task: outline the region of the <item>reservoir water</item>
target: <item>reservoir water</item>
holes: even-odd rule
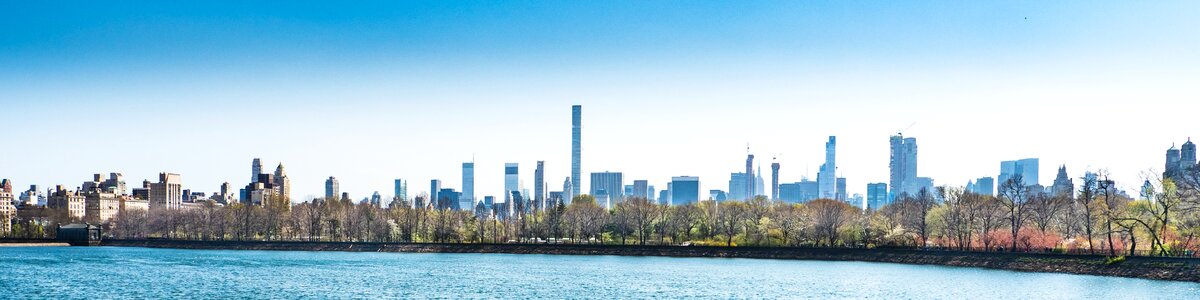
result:
[[[937,299],[1194,299],[1200,296],[1200,284],[1192,283],[1046,273],[1026,273],[984,269],[879,263],[744,259],[491,254],[437,254],[153,249],[113,247],[0,247],[0,299],[260,298],[452,298],[569,299],[670,298]]]

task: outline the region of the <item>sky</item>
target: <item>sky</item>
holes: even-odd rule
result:
[[[998,175],[1000,161],[1039,157],[1041,183],[1049,186],[1060,164],[1076,179],[1088,170],[1106,170],[1127,190],[1139,186],[1145,175],[1163,170],[1165,149],[1200,134],[1195,112],[1200,108],[1200,3],[1193,1],[886,1],[398,1],[250,3],[243,1],[124,1],[116,3],[2,1],[0,15],[0,178],[10,178],[18,191],[31,185],[77,187],[94,173],[122,172],[131,187],[162,172],[182,173],[184,188],[211,193],[224,181],[240,188],[249,182],[251,159],[261,157],[271,170],[282,161],[291,179],[295,202],[322,195],[324,179],[333,175],[353,198],[392,194],[394,178],[407,179],[411,196],[428,191],[429,179],[442,179],[444,187],[461,188],[461,162],[475,161],[476,197],[503,194],[503,163],[518,162],[523,185],[532,190],[534,162],[544,159],[549,190],[559,190],[570,169],[571,104],[583,105],[582,165],[585,191],[589,172],[623,171],[627,185],[641,178],[662,190],[672,176],[700,176],[701,190],[726,189],[730,173],[743,170],[747,149],[758,157],[768,181],[771,158],[782,164],[781,183],[816,177],[828,135],[838,136],[838,174],[848,179],[849,193],[865,193],[866,183],[888,181],[888,137],[900,132],[919,141],[918,173],[940,185],[964,185],[973,178]]]

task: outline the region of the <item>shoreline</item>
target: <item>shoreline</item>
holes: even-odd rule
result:
[[[14,243],[0,242],[0,248],[7,247],[67,247],[71,245],[64,242],[63,243],[57,242],[50,242],[38,243],[34,242],[24,243]]]
[[[1128,257],[1123,262],[1108,264],[1108,258],[1102,255],[1084,255],[935,251],[881,248],[868,249],[830,248],[660,246],[614,245],[522,244],[456,244],[324,242],[205,241],[163,240],[104,240],[100,246],[217,250],[333,251],[354,252],[434,253],[493,253],[518,254],[645,256],[774,259],[840,261],[853,261],[969,267],[1028,272],[1059,273],[1191,282],[1200,283],[1200,259],[1155,257]]]

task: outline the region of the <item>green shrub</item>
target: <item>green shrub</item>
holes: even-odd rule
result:
[[[1111,257],[1107,258],[1105,264],[1108,265],[1120,264],[1126,260],[1126,256],[1119,256],[1115,257]]]

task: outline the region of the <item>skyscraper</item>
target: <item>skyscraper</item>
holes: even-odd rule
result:
[[[284,167],[281,162],[277,167],[274,176],[276,181],[275,183],[276,195],[279,197],[278,200],[285,201],[290,207],[290,187],[291,189],[290,179],[286,173]]]
[[[779,200],[779,172],[781,165],[777,162],[773,162],[771,165],[772,172],[771,195],[771,200]]]
[[[761,165],[757,169],[757,175],[755,176],[754,187],[754,197],[761,196],[766,196],[766,192],[765,190],[766,186],[763,179],[761,169]]]
[[[337,200],[340,194],[338,181],[335,177],[331,176],[325,181],[325,200]]]
[[[377,207],[382,207],[383,205],[382,197],[379,193],[378,191],[375,191],[370,198],[369,203],[371,205]]]
[[[840,177],[836,179],[836,187],[835,200],[844,201],[848,201],[846,186],[846,178]]]
[[[252,176],[251,183],[255,183],[258,182],[259,174],[262,174],[262,164],[260,159],[258,158],[254,158],[252,162]]]
[[[562,204],[565,205],[570,205],[573,200],[570,195],[574,193],[573,190],[573,182],[572,178],[568,177],[564,181],[562,194],[564,194]]]
[[[544,175],[544,161],[536,161],[534,184],[535,184],[534,191],[534,196],[532,197],[536,206],[540,209],[545,207],[546,193],[546,185]]]
[[[755,180],[752,166],[753,166],[754,154],[749,154],[747,155],[745,172],[746,176],[745,180],[746,182],[745,186],[746,188],[743,194],[740,195],[741,199],[752,199],[754,195],[755,190],[754,185]]]
[[[572,186],[571,191],[571,198],[578,196],[581,190],[580,177],[581,179],[581,115],[581,105],[572,105],[572,154],[571,177]]]
[[[917,144],[915,138],[905,138],[901,135],[890,136],[890,160],[889,164],[890,170],[890,185],[891,191],[888,196],[890,201],[903,194],[914,194],[918,191],[915,186],[917,175]]]
[[[867,186],[867,205],[866,209],[877,210],[881,208],[889,203],[888,188],[886,183],[869,183]]]
[[[408,201],[407,192],[407,182],[402,179],[394,179],[394,196],[396,200],[404,201]]]
[[[519,176],[518,163],[505,163],[505,170],[504,184],[505,202],[510,209],[512,205],[512,192],[520,192],[519,187]]]
[[[475,206],[474,183],[474,162],[464,162],[462,165],[462,190],[460,197],[457,201],[459,202],[458,206],[463,209],[471,209]]]
[[[647,180],[634,180],[633,185],[632,192],[630,196],[639,198],[643,198],[648,200],[652,198],[651,197],[648,182]]]
[[[694,203],[699,201],[700,189],[698,177],[688,176],[676,176],[678,177],[673,177],[670,186],[670,191],[671,205],[681,205],[689,203]]]
[[[993,196],[995,187],[995,182],[994,178],[990,177],[983,177],[976,179],[973,183],[973,188],[968,190],[976,194],[982,195]]]
[[[620,172],[609,172],[597,172],[591,173],[590,189],[590,194],[597,197],[598,204],[607,208],[623,199],[623,174]],[[603,203],[599,197],[603,195],[608,197],[608,203]]]
[[[1181,149],[1176,149],[1174,145],[1166,152],[1166,162],[1163,175],[1164,178],[1173,178],[1178,179],[1184,172],[1197,167],[1196,147],[1189,138],[1183,145]]]
[[[1166,156],[1164,170],[1164,177],[1171,178],[1169,177],[1174,177],[1181,173],[1181,168],[1180,168],[1182,160],[1181,151],[1172,144],[1172,147],[1166,151]]]
[[[1035,186],[1039,184],[1039,180],[1038,176],[1039,172],[1039,162],[1037,158],[1028,158],[1019,160],[1001,162],[1001,171],[998,180],[999,180],[998,184],[1003,184],[1016,175],[1021,175],[1022,179],[1022,185],[1027,186]]]
[[[1189,139],[1182,145],[1181,150],[1181,162],[1182,168],[1191,168],[1197,164],[1196,147],[1194,143]]]
[[[427,199],[428,203],[432,203],[435,207],[440,199],[440,192],[442,189],[442,185],[440,180],[436,179],[432,179],[430,187],[429,198]]]
[[[151,184],[149,202],[149,208],[152,210],[164,209],[173,210],[182,208],[183,194],[180,175],[172,173],[159,173],[159,182]]]
[[[825,149],[826,150],[825,161],[822,165],[818,173],[819,197],[827,199],[838,199],[836,180],[836,136],[829,136]]]
[[[752,194],[751,186],[749,185],[753,178],[747,174],[749,173],[731,173],[728,187],[727,198],[731,200],[749,200],[748,196]]]
[[[1060,167],[1052,186],[1051,191],[1052,195],[1073,198],[1074,188],[1073,180],[1068,176],[1064,165]]]

